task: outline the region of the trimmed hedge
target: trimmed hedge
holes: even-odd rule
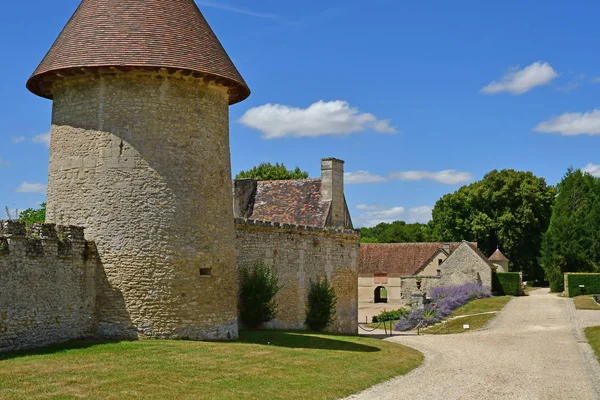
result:
[[[521,294],[521,281],[519,273],[510,272],[506,273],[498,272],[492,274],[492,292],[496,295],[500,296],[504,295],[508,295],[517,296]]]
[[[585,286],[583,294],[595,294],[600,293],[600,273],[566,273],[565,276],[565,280],[566,288],[568,288],[568,296],[573,297],[581,295],[582,291],[579,285],[583,285]]]

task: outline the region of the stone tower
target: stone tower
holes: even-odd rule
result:
[[[500,272],[509,272],[509,264],[510,260],[498,249],[489,257],[489,261],[493,263],[492,264],[496,266],[497,270],[495,271]]]
[[[47,222],[84,226],[89,239],[96,241],[103,266],[101,273],[97,315],[99,335],[107,337],[135,337],[201,339],[233,339],[237,337],[237,307],[228,106],[248,98],[250,91],[193,0],[84,0],[26,85],[30,91],[53,101],[47,209]]]

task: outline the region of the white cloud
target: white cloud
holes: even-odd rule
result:
[[[503,92],[509,92],[516,95],[522,94],[536,87],[545,85],[559,76],[552,66],[548,63],[536,62],[520,70],[518,66],[514,68],[503,77],[501,81],[494,81],[480,90],[486,94],[495,94]]]
[[[32,141],[35,143],[40,143],[44,144],[49,147],[50,146],[50,142],[51,134],[49,131],[48,133],[40,134],[35,136]]]
[[[539,124],[533,129],[538,132],[551,133],[558,133],[562,135],[569,136],[586,134],[589,135],[600,135],[600,109],[596,109],[586,113],[565,113],[559,116],[551,118]]]
[[[11,137],[11,141],[13,144],[17,144],[23,142],[25,140],[25,136],[20,136],[16,137]]]
[[[597,165],[590,163],[589,164],[585,166],[582,170],[582,171],[590,174],[595,177],[600,177],[600,165]]]
[[[367,211],[371,211],[382,210],[386,208],[382,206],[380,206],[368,205],[364,204],[360,204],[355,207],[358,210]]]
[[[9,161],[5,160],[0,157],[0,167],[2,167],[9,166],[11,163]]]
[[[410,208],[407,222],[412,223],[418,222],[423,223],[428,223],[432,218],[432,212],[433,208],[429,206],[418,206],[420,207]]]
[[[396,129],[390,126],[390,120],[379,120],[372,114],[359,112],[358,108],[352,108],[346,101],[336,101],[326,102],[321,100],[304,109],[276,104],[268,104],[248,110],[238,121],[247,126],[261,131],[263,139],[270,139],[288,137],[316,137],[326,135],[345,135],[370,130],[374,130],[381,133],[397,133]]]
[[[196,0],[196,4],[208,7],[215,8],[232,12],[251,16],[256,17],[268,19],[278,19],[282,17],[272,14],[257,12],[243,8],[232,6],[230,5],[207,0]]]
[[[403,207],[384,208],[377,206],[359,205],[357,208],[361,206],[363,210],[369,210],[373,209],[373,211],[366,212],[355,217],[354,220],[358,227],[373,227],[382,222],[389,223],[400,220],[409,223],[417,223],[415,222],[425,223],[431,220],[431,216],[432,208],[428,206],[422,206],[408,209],[408,211]]]
[[[591,81],[593,83],[600,83],[600,76],[596,76],[598,77],[594,77]]]
[[[461,172],[453,170],[446,170],[437,172],[421,171],[405,171],[391,172],[388,177],[393,180],[408,181],[412,181],[429,180],[444,184],[455,185],[467,183],[473,180],[474,178],[473,174],[466,172]]]
[[[16,192],[23,193],[27,193],[46,194],[47,185],[39,183],[35,183],[23,182],[16,190]]]
[[[376,174],[371,173],[367,171],[360,170],[360,171],[344,173],[344,182],[347,184],[354,184],[369,183],[384,182],[388,180],[384,177]]]

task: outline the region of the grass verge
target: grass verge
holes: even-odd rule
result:
[[[78,342],[41,350],[0,355],[0,399],[39,399],[44,398],[67,399],[83,398],[90,399],[332,399],[346,396],[398,375],[406,374],[422,362],[424,356],[414,349],[370,338],[281,331],[241,331],[239,343],[217,343],[182,341]]]
[[[512,298],[512,296],[496,296],[494,297],[474,300],[454,310],[449,317],[454,319],[449,319],[445,325],[441,325],[433,326],[423,332],[427,334],[452,334],[475,330],[483,328],[489,321],[495,317],[495,314],[481,314],[481,313],[501,311],[504,307]],[[469,329],[465,330],[463,325],[469,325]]]
[[[595,302],[592,296],[593,295],[583,295],[581,296],[577,296],[573,298],[574,303],[577,310],[600,310],[600,306]]]
[[[600,362],[600,327],[587,327],[589,328],[585,328],[585,333],[588,341],[590,345],[593,349],[596,355]]]

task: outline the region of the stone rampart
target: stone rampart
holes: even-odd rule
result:
[[[23,223],[12,221],[0,221],[0,352],[43,346],[93,335],[95,330],[96,269],[99,262],[94,244],[84,240],[83,228],[58,226],[51,224],[34,225],[27,231]]]
[[[236,219],[236,248],[238,269],[261,262],[275,267],[282,288],[277,296],[278,306],[278,314],[275,320],[270,322],[267,327],[275,329],[307,329],[304,323],[306,315],[307,298],[311,281],[326,276],[334,288],[338,298],[336,314],[336,320],[329,330],[336,333],[357,334],[358,310],[358,280],[357,269],[359,242],[359,234],[353,230],[322,228],[244,219]]]

